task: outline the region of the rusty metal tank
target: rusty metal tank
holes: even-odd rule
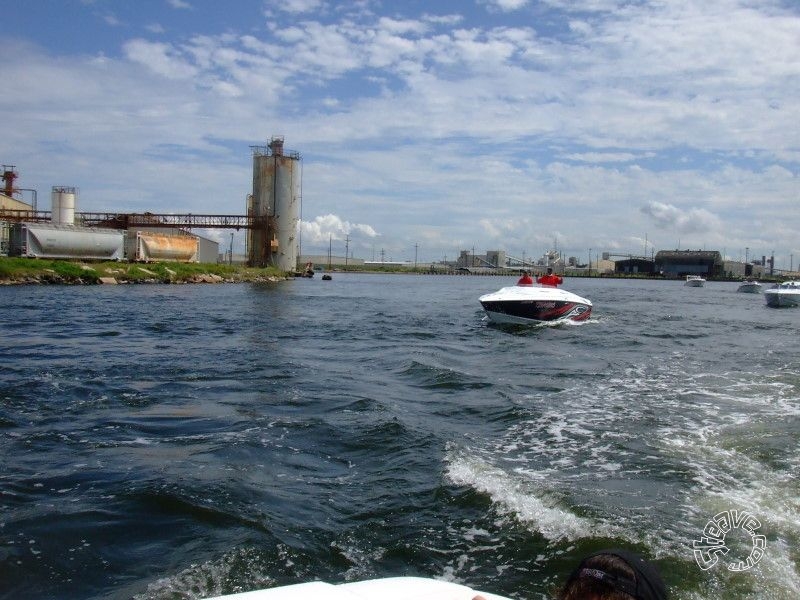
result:
[[[298,152],[284,152],[283,138],[273,137],[269,145],[265,147],[253,147],[253,192],[248,204],[249,211],[258,221],[259,225],[250,230],[248,242],[249,263],[254,266],[274,266],[285,271],[295,271],[298,252],[298,226],[301,197],[301,160]]]
[[[157,261],[186,262],[198,262],[199,242],[197,236],[176,233],[167,231],[160,232],[146,231],[132,231],[128,232],[128,239],[126,251],[126,255],[129,260],[146,262]]]

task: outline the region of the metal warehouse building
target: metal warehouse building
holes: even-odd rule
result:
[[[643,258],[628,258],[630,259],[619,260],[615,262],[615,273],[638,274],[645,274],[652,275],[655,271],[655,265],[654,261]]]
[[[677,250],[673,251],[659,251],[655,257],[655,269],[670,277],[683,277],[687,275],[700,275],[708,277],[717,277],[723,274],[724,265],[722,257],[719,251],[689,250],[682,251]]]

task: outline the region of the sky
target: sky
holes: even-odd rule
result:
[[[583,262],[601,253],[647,255],[667,248],[718,250],[731,260],[775,255],[776,268],[796,268],[800,260],[800,8],[798,0],[357,0],[136,0],[0,0],[2,72],[0,162],[17,167],[19,188],[37,189],[39,209],[49,211],[52,186],[76,186],[79,211],[246,214],[246,196],[252,192],[252,150],[277,135],[302,156],[301,253],[343,255],[370,260],[453,260],[460,251],[504,250],[513,257],[540,256],[552,247]],[[228,247],[229,231],[205,232]],[[234,235],[234,251],[244,251],[244,234]]]

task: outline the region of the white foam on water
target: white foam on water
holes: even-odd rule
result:
[[[449,453],[447,474],[451,481],[488,493],[497,507],[526,522],[552,542],[590,537],[614,537],[645,544],[654,556],[681,560],[691,569],[695,567],[691,542],[700,538],[704,524],[719,512],[736,509],[749,512],[761,521],[768,541],[765,555],[752,571],[732,575],[724,569],[704,573],[711,588],[696,596],[684,591],[683,598],[800,598],[800,576],[795,550],[800,542],[800,457],[792,424],[800,413],[796,366],[786,365],[764,373],[751,371],[695,372],[692,356],[676,351],[669,359],[630,365],[604,379],[577,378],[568,389],[533,393],[522,398],[520,403],[531,408],[531,418],[509,427],[500,440],[487,441],[486,447]],[[581,505],[580,516],[569,507],[573,495]],[[637,505],[636,488],[640,484],[641,503]]]
[[[345,537],[331,542],[330,546],[344,557],[351,566],[344,573],[343,578],[347,581],[356,581],[374,576],[374,565],[379,562],[385,554],[386,549],[382,547],[377,547],[373,548],[365,547],[363,541],[360,541],[354,533],[350,532]]]
[[[696,374],[685,378],[682,394],[664,402],[665,408],[675,415],[674,421],[661,427],[656,437],[664,455],[685,466],[692,477],[677,508],[684,518],[672,541],[677,553],[681,541],[699,539],[706,523],[719,513],[734,510],[748,512],[761,522],[759,533],[767,537],[765,553],[756,566],[744,573],[730,574],[723,565],[715,567],[706,574],[715,584],[714,598],[800,598],[800,576],[794,550],[800,542],[800,460],[791,424],[800,412],[800,399],[791,377],[777,370],[754,377],[753,373]],[[731,534],[731,555],[743,560],[753,548],[746,534],[740,540]],[[691,404],[682,404],[682,398],[692,398]]]
[[[446,476],[451,483],[471,487],[477,491],[488,494],[499,511],[511,514],[519,520],[530,525],[550,542],[573,540],[601,535],[618,538],[622,533],[606,523],[576,515],[558,501],[555,494],[543,486],[541,482],[534,482],[516,473],[510,473],[492,465],[476,456],[468,456],[466,452],[458,451],[451,451],[447,459]]]
[[[216,560],[208,561],[201,564],[193,564],[175,575],[159,579],[149,584],[145,592],[133,596],[133,600],[164,600],[176,598],[204,598],[245,591],[244,587],[255,589],[266,588],[274,585],[274,579],[266,573],[267,567],[261,563],[253,552],[245,549],[235,549]],[[232,571],[243,569],[243,564],[246,571],[248,580],[244,586],[238,586],[233,590],[227,590]]]

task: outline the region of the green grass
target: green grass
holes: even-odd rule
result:
[[[121,282],[151,282],[176,283],[190,281],[201,275],[217,275],[228,281],[255,281],[270,277],[283,277],[287,274],[275,268],[254,268],[237,265],[163,262],[149,263],[100,262],[0,257],[0,280],[12,282],[38,281],[44,283],[98,283],[101,277],[111,277]]]

